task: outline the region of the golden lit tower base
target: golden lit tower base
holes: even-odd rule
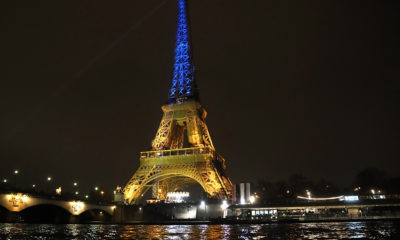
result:
[[[211,198],[230,199],[231,193],[231,183],[225,174],[225,160],[215,151],[205,122],[206,112],[196,100],[190,100],[180,103],[175,103],[168,105],[162,107],[164,114],[155,138],[152,143],[153,151],[141,152],[139,168],[128,183],[123,190],[125,201],[129,203],[137,203],[147,190],[153,187],[153,196],[161,200],[165,200],[167,192],[181,189],[188,184],[196,182],[202,186],[204,190]],[[185,132],[186,132],[190,148],[183,148]]]

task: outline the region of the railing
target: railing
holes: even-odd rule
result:
[[[186,155],[205,154],[211,154],[215,155],[215,150],[214,150],[209,147],[196,147],[198,148],[193,148],[175,149],[167,150],[151,151],[141,152],[140,155],[140,159],[144,159],[149,158],[167,156],[177,156]]]

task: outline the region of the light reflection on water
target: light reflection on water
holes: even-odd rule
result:
[[[102,240],[111,239],[169,239],[173,240],[184,239],[286,239],[290,240],[295,239],[400,239],[400,221],[375,221],[373,222],[345,222],[323,223],[259,224],[237,225],[113,225],[91,224],[73,224],[63,225],[41,224],[22,224],[0,223],[0,239],[14,240],[19,239],[23,240],[32,239],[38,239],[42,240],[53,239],[65,239],[69,240],[88,239],[98,239]]]

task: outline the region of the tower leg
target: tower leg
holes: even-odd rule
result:
[[[152,142],[152,149],[155,150],[161,150],[167,147],[167,142],[169,138],[170,132],[171,134],[171,129],[173,125],[173,113],[171,112],[164,112],[164,114],[161,122],[157,132],[156,136]]]

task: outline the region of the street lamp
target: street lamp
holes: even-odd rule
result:
[[[223,217],[224,219],[227,215],[227,209],[229,206],[226,200],[223,200],[222,205],[221,203],[221,208],[223,211]]]
[[[3,179],[3,183],[7,183],[8,180],[7,179]]]
[[[306,190],[306,192],[308,199],[311,199],[311,192],[308,190]]]
[[[96,186],[95,188],[94,186],[94,190],[97,191],[100,189]]]
[[[50,182],[52,181],[52,177],[48,176],[47,179],[47,181],[48,185],[47,183],[48,188],[48,192],[50,192]]]
[[[250,203],[250,204],[254,204],[255,200],[255,198],[252,194],[252,197],[251,195],[249,199]]]
[[[375,190],[373,189],[371,189],[371,193],[374,195],[375,194]]]
[[[19,174],[19,170],[14,170],[14,184],[15,186],[13,187],[17,188],[17,175]]]
[[[229,206],[226,200],[223,200],[221,205],[221,209],[224,210],[226,210],[228,207]]]
[[[76,182],[74,182],[73,185],[75,187],[79,184]]]
[[[200,205],[201,209],[202,207],[204,211],[204,218],[208,217],[207,216],[207,210],[206,206],[207,208],[205,201],[203,200],[201,200]]]

